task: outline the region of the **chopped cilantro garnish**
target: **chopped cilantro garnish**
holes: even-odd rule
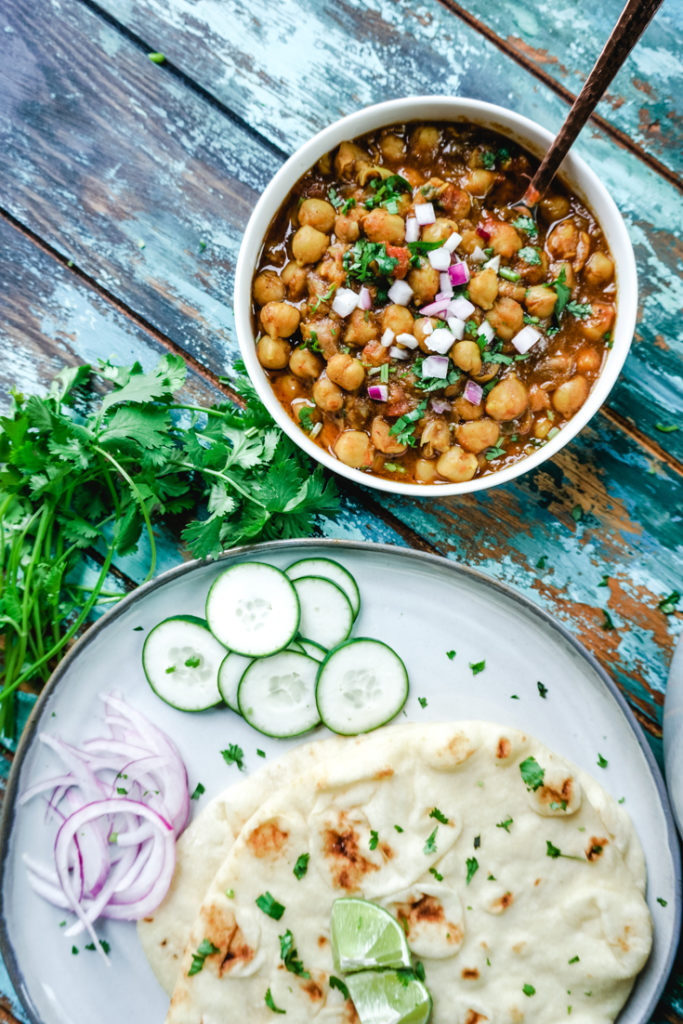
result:
[[[74,945],[73,945],[71,949],[72,956],[73,955],[78,955],[79,951],[78,947]]]
[[[469,885],[474,875],[479,869],[479,865],[478,861],[476,857],[472,857],[467,859],[466,863],[467,867],[466,881],[466,885]]]
[[[184,663],[186,667],[195,668],[199,667],[201,660],[200,656],[195,655],[187,658]]]
[[[302,340],[301,345],[303,348],[307,348],[314,352],[322,352],[322,348],[315,330],[309,330],[309,337]]]
[[[493,151],[487,150],[481,153],[480,155],[482,166],[486,169],[494,169],[496,160],[496,155]]]
[[[443,881],[443,875],[433,866],[429,868],[429,873],[431,873],[435,879],[439,882]]]
[[[505,279],[512,282],[516,282],[521,279],[521,275],[508,267],[500,267],[499,271],[499,275]]]
[[[532,236],[536,236],[538,233],[538,229],[533,219],[530,217],[519,216],[516,220],[512,221],[512,226],[519,230],[524,232]]]
[[[537,316],[532,316],[527,313],[523,313],[523,322],[526,324],[537,324],[540,322],[540,318]]]
[[[198,782],[191,796],[191,800],[197,800],[205,791],[205,786],[200,782]]]
[[[447,658],[452,661],[454,659],[456,655],[456,651],[454,650],[450,650],[446,652],[446,654]]]
[[[396,824],[393,826],[397,833],[403,833],[404,831],[403,827],[399,825]]]
[[[171,674],[175,672],[176,670],[176,666],[174,665],[170,665],[165,669],[165,673],[167,674]]]
[[[330,187],[328,191],[328,201],[337,209],[342,206],[343,200],[334,187]]]
[[[563,854],[559,848],[555,846],[550,840],[546,840],[546,855],[553,859],[563,858],[566,859],[571,859],[581,861],[583,858],[571,855]]]
[[[126,795],[128,794],[128,790],[126,788],[122,787],[117,787],[115,792],[119,795]]]
[[[546,555],[541,556],[536,564],[536,568],[541,569],[546,569],[547,560],[548,556]]]
[[[567,807],[567,800],[563,800],[559,802],[555,801],[551,801],[549,805],[551,811],[558,810],[566,811]]]
[[[311,307],[311,312],[316,313],[319,307],[322,302],[328,302],[332,297],[337,287],[337,283],[333,283],[328,290],[328,292],[323,295],[319,295],[315,303]]]
[[[408,181],[400,175],[396,174],[386,178],[378,188],[374,181],[369,184],[375,189],[374,194],[364,201],[365,208],[370,210],[383,205],[392,213],[398,213],[397,199],[401,193],[412,193],[412,187]]]
[[[226,897],[230,899],[234,898],[235,894],[235,892],[233,888],[229,888],[225,893]]]
[[[436,843],[436,838],[438,830],[438,826],[436,826],[425,842],[425,845],[423,851],[426,855],[430,855],[437,852]]]
[[[501,445],[497,445],[488,448],[485,452],[485,458],[487,461],[491,461],[501,456],[506,454],[506,449],[500,446]]]
[[[256,752],[257,756],[258,756],[265,759],[266,755],[265,751],[257,747]]]
[[[608,760],[599,753],[598,752],[598,756],[597,765],[603,769],[608,766]]]
[[[372,279],[377,276],[371,268],[371,264],[376,264],[378,275],[383,276],[390,276],[398,265],[398,259],[388,256],[385,243],[376,243],[370,242],[366,239],[360,239],[354,244],[353,248],[344,254],[343,263],[349,277],[364,282]]]
[[[475,663],[468,663],[474,677],[485,669],[487,661],[483,660]]]
[[[661,897],[657,897],[657,901],[662,907],[666,907],[668,905],[668,901],[665,899]]]
[[[431,377],[425,377],[423,374],[423,365],[424,359],[416,359],[412,368],[417,377],[414,382],[414,386],[423,391],[427,392],[444,389],[457,383],[461,375],[459,370],[451,366],[445,378]]]
[[[540,697],[545,699],[548,693],[548,689],[541,681],[537,681],[537,686]]]
[[[536,991],[533,985],[526,983],[523,986],[522,990],[525,995],[529,997],[535,995]]]
[[[580,504],[576,504],[571,511],[571,515],[574,521],[578,523],[583,517],[583,510]]]
[[[578,318],[583,319],[592,315],[592,308],[590,304],[583,304],[573,301],[567,304],[566,308],[568,313]]]
[[[219,947],[214,946],[210,940],[205,938],[200,944],[197,950],[192,956],[192,962],[188,972],[188,976],[194,975],[200,972],[203,968],[206,957],[219,952]]]
[[[346,215],[350,209],[356,206],[356,199],[353,197],[349,197],[343,204],[340,211],[342,215]]]
[[[313,429],[312,410],[309,406],[302,406],[298,412],[298,417],[299,423],[305,431],[309,432]]]
[[[610,579],[609,575],[603,575],[601,581],[597,586],[600,587],[607,587]]]
[[[404,444],[413,446],[417,444],[414,434],[414,425],[425,413],[428,401],[424,400],[413,410],[398,419],[390,429],[389,434],[394,436],[399,444]]]
[[[610,613],[607,609],[602,609],[604,620],[602,625],[602,629],[607,631],[614,630],[615,626]]]
[[[496,827],[504,829],[507,832],[509,832],[511,824],[513,823],[513,817],[509,817],[504,820],[498,823],[497,823]]]
[[[289,928],[283,935],[279,936],[280,946],[280,955],[286,969],[297,976],[308,979],[311,973],[304,969],[303,962],[298,959],[298,953],[294,945],[293,934]]]
[[[537,249],[530,246],[526,246],[518,251],[518,256],[526,263],[530,265],[541,265],[541,257]]]
[[[423,709],[427,707],[428,703],[428,699],[424,697],[418,697],[418,702]]]
[[[378,845],[379,839],[377,830],[371,830],[370,832],[369,849],[372,851],[376,850]]]
[[[555,283],[556,300],[553,313],[558,323],[571,295],[571,290],[566,283],[566,269],[563,265]]]
[[[276,900],[268,890],[255,900],[256,905],[268,916],[275,920],[280,920],[284,913],[285,907]]]
[[[450,823],[448,818],[435,806],[429,813],[429,817],[436,820],[442,824],[446,825]]]
[[[286,1010],[283,1009],[276,1006],[270,988],[268,988],[265,995],[265,1003],[268,1008],[275,1013],[280,1014],[285,1014]]]
[[[535,791],[540,788],[544,781],[545,771],[538,763],[534,757],[530,756],[520,764],[520,772],[522,779],[528,790]]]
[[[479,835],[475,836],[473,841],[473,845],[475,849],[479,849],[481,845],[481,837],[482,836]]]
[[[301,880],[306,874],[308,870],[308,866],[310,857],[310,853],[304,853],[298,857],[292,872],[298,880]]]
[[[568,959],[568,964],[572,964],[576,963],[580,961],[580,957],[576,954],[574,957],[569,960]]]
[[[662,611],[666,615],[670,615],[675,613],[677,605],[681,598],[681,595],[678,591],[674,590],[668,596],[664,598],[657,604],[657,608]]]
[[[225,762],[229,765],[236,764],[240,771],[244,771],[244,753],[241,747],[235,744],[230,744],[228,748],[220,752]]]
[[[349,991],[343,980],[332,974],[329,978],[329,984],[331,989],[337,989],[342,995],[344,999],[349,999],[350,997]]]

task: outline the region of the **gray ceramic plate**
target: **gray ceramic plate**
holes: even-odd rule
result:
[[[133,924],[104,924],[100,933],[111,945],[112,966],[108,969],[96,954],[83,949],[75,956],[59,925],[65,914],[43,903],[28,887],[21,861],[22,850],[48,857],[53,839],[38,800],[19,808],[17,794],[55,768],[47,751],[35,739],[42,729],[75,741],[98,733],[99,693],[116,689],[176,739],[189,770],[191,787],[201,780],[208,799],[237,778],[237,768],[225,765],[218,751],[235,742],[245,750],[247,770],[258,768],[257,746],[273,758],[292,744],[262,737],[226,708],[194,715],[178,712],[157,699],[146,683],[140,665],[140,652],[146,632],[159,620],[179,612],[202,614],[208,586],[220,571],[235,560],[263,559],[281,567],[309,554],[338,558],[359,580],[363,603],[354,634],[376,636],[391,644],[404,658],[412,681],[406,716],[413,720],[487,719],[525,729],[596,777],[617,799],[623,796],[645,849],[649,879],[648,898],[655,925],[654,950],[619,1020],[620,1024],[647,1024],[670,971],[680,928],[681,879],[677,840],[661,777],[646,741],[616,687],[587,652],[546,614],[508,589],[478,573],[436,557],[385,546],[328,541],[292,541],[238,550],[217,562],[185,564],[137,590],[89,630],[58,668],[43,694],[21,741],[9,782],[0,845],[2,865],[2,921],[0,943],[13,982],[33,1023],[51,1024],[162,1024],[168,1004],[142,954]],[[486,669],[474,676],[468,665],[486,659]],[[598,752],[609,761],[606,769],[597,767]],[[539,696],[538,680],[549,688],[546,698]],[[428,698],[424,709],[417,697]]]

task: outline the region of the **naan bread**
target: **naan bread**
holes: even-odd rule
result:
[[[256,1024],[274,1019],[264,1000],[267,989],[292,1024],[316,1020],[329,1024],[356,1021],[354,1007],[328,985],[333,968],[329,939],[330,909],[337,897],[354,893],[379,903],[404,922],[411,950],[423,962],[434,1003],[433,1024],[558,1024],[570,1014],[574,1024],[608,1024],[615,1019],[650,951],[652,922],[644,900],[645,874],[642,852],[627,814],[589,777],[519,731],[477,722],[452,725],[402,725],[366,737],[331,741],[331,757],[320,743],[305,769],[273,792],[274,765],[260,791],[265,802],[225,844],[226,855],[208,889],[192,926],[166,1024]],[[279,938],[289,928],[309,979],[284,969]],[[523,783],[519,765],[532,755],[545,771],[543,784],[533,793]],[[267,891],[286,908],[281,921],[270,919],[254,902]],[[195,951],[206,938],[218,949],[193,976],[188,974]],[[292,871],[300,854],[310,853],[308,872],[299,882]]]

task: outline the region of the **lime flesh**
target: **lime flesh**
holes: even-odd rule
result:
[[[410,955],[403,929],[396,919],[384,909],[365,900],[350,897],[337,899],[332,907],[331,924],[332,951],[336,969],[342,972],[350,972],[370,969],[407,967],[411,965]]]
[[[415,977],[403,978],[395,971],[367,971],[350,975],[345,980],[361,1024],[428,1024],[432,1008],[431,998],[424,984]]]

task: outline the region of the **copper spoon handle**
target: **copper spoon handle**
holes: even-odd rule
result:
[[[628,0],[616,25],[605,45],[581,91],[577,97],[560,131],[555,138],[527,189],[521,203],[529,207],[535,206],[545,192],[566,154],[607,88],[661,4],[664,0]]]

